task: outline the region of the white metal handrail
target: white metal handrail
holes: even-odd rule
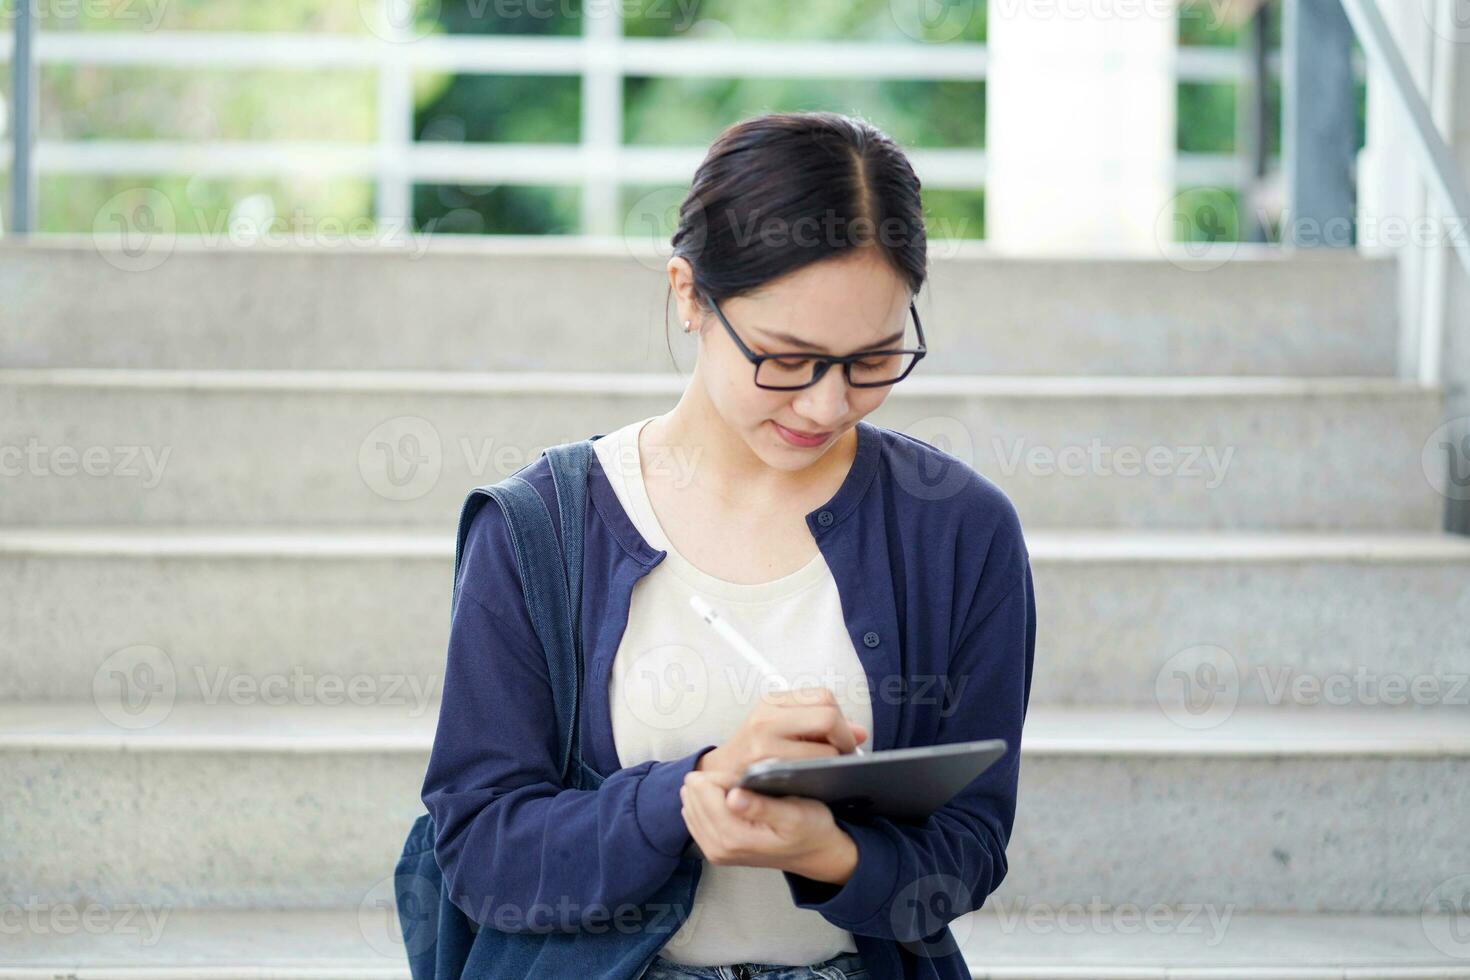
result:
[[[418,181],[483,183],[518,181],[581,186],[592,191],[584,196],[584,229],[598,235],[617,231],[617,186],[624,183],[677,183],[686,180],[704,153],[703,147],[633,147],[621,143],[622,78],[707,76],[900,79],[984,81],[989,73],[986,45],[967,41],[924,45],[916,58],[916,44],[880,42],[794,42],[624,37],[615,4],[604,15],[588,18],[587,34],[575,38],[482,35],[432,36],[401,43],[375,36],[187,31],[136,33],[43,32],[35,36],[36,63],[183,68],[371,69],[379,71],[379,139],[369,143],[215,142],[207,145],[153,140],[39,141],[34,156],[37,168],[50,173],[124,174],[141,172],[255,176],[312,173],[376,178],[379,223],[408,223],[410,185]],[[583,76],[583,143],[567,145],[461,144],[411,140],[411,76],[414,71]],[[927,187],[977,190],[985,185],[986,155],[982,149],[915,149],[909,153]],[[1178,51],[1177,72],[1180,82],[1228,82],[1239,78],[1239,54],[1232,49],[1184,48]],[[1177,159],[1181,184],[1237,187],[1245,180],[1240,161],[1231,154],[1183,154]],[[13,39],[0,34],[0,57],[9,59]]]
[[[1423,172],[1449,217],[1461,228],[1470,227],[1470,193],[1446,142],[1435,123],[1430,108],[1421,94],[1407,63],[1392,35],[1375,0],[1340,0],[1359,41],[1370,60],[1381,66],[1402,109],[1410,121],[1414,139],[1413,147]],[[1456,252],[1466,272],[1470,276],[1470,243],[1464,235],[1453,235]]]

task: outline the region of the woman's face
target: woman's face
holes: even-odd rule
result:
[[[760,291],[720,302],[720,309],[746,346],[756,354],[794,352],[839,355],[884,348],[918,345],[908,308],[911,297],[907,284],[873,249],[861,249],[804,268],[764,286]],[[849,386],[839,365],[832,365],[815,385],[796,390],[767,390],[754,385],[754,366],[743,355],[713,311],[685,310],[681,295],[681,319],[694,319],[700,339],[696,376],[701,379],[718,414],[768,466],[794,471],[812,465],[885,400],[892,387],[860,388]],[[793,433],[823,436],[815,445],[793,438]]]

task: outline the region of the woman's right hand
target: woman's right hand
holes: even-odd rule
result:
[[[725,771],[740,777],[749,765],[764,759],[799,759],[851,753],[869,735],[862,726],[849,722],[842,713],[831,690],[821,685],[767,692],[728,741],[701,756],[695,767],[698,771]]]

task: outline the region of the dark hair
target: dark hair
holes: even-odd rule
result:
[[[690,191],[680,207],[678,227],[672,238],[673,254],[691,262],[699,305],[755,291],[764,284],[815,263],[862,248],[876,248],[916,295],[927,278],[927,242],[919,180],[906,156],[891,138],[862,119],[832,112],[815,111],[766,114],[741,121],[721,132],[696,171]]]

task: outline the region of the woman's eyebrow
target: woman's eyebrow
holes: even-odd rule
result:
[[[821,353],[830,353],[826,347],[813,344],[787,333],[760,328],[763,333],[779,342]],[[866,350],[874,350],[883,348],[890,344],[901,340],[905,334],[905,330],[901,330],[879,340],[874,347],[860,348],[858,352]]]

